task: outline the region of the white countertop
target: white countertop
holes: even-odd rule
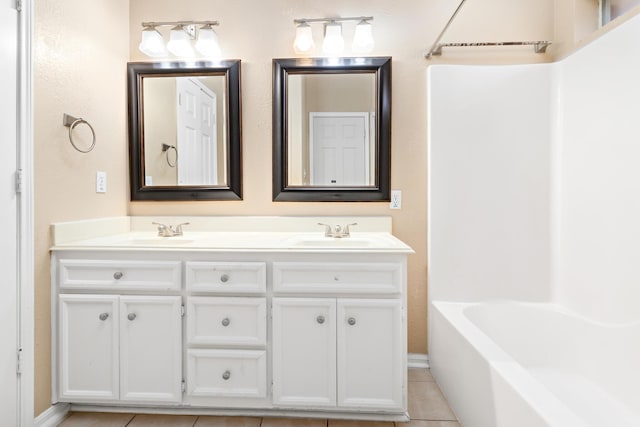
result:
[[[183,236],[159,237],[153,227],[147,226],[152,222],[145,219],[144,231],[130,225],[141,222],[139,218],[129,221],[123,219],[128,217],[113,218],[55,224],[51,227],[54,240],[52,250],[145,250],[214,251],[321,252],[371,252],[414,253],[411,248],[387,231],[356,231],[352,229],[350,237],[337,238],[325,237],[322,227],[317,226],[318,218],[310,219],[311,229],[317,230],[308,232],[292,231],[280,231],[287,228],[279,226],[279,231],[262,231],[255,224],[265,219],[253,219],[252,231],[200,231],[216,229],[210,225],[217,220],[213,216],[206,226],[184,227]],[[367,230],[387,227],[383,221],[383,227],[378,227],[368,218],[364,223]],[[191,222],[188,218],[172,218],[166,223],[173,225],[182,222]],[[342,217],[339,222],[333,218],[323,219],[331,224],[348,224]],[[267,220],[263,223],[268,230],[274,223]],[[201,217],[192,222],[198,224],[204,223]],[[346,220],[360,223],[357,218]]]

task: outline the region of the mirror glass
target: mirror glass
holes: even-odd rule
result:
[[[368,187],[375,185],[375,74],[371,73],[355,73],[353,74],[295,74],[288,77],[287,105],[288,123],[287,137],[288,151],[288,165],[287,186],[318,186],[341,187],[349,186]]]
[[[190,200],[194,199],[227,200],[241,198],[239,61],[223,61],[223,63],[129,63],[129,93],[131,193],[132,200]]]
[[[277,59],[273,60],[274,140],[273,200],[279,201],[389,201],[390,170],[391,58],[380,58],[353,58]]]

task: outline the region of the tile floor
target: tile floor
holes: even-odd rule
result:
[[[410,422],[404,423],[399,422],[359,421],[312,419],[257,418],[251,417],[230,417],[175,415],[121,414],[107,413],[87,413],[79,412],[70,414],[58,427],[235,427],[460,427],[453,412],[449,407],[440,390],[427,369],[410,369],[408,377],[409,381],[408,387]]]

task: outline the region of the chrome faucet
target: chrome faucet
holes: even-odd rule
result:
[[[151,223],[158,226],[158,237],[169,237],[182,236],[183,234],[182,226],[191,224],[189,222],[178,224],[175,228],[170,225],[168,226],[161,223],[153,222]]]
[[[342,227],[336,224],[335,229],[332,229],[331,225],[323,223],[319,223],[317,224],[325,227],[325,237],[341,238],[350,237],[350,226],[358,225],[356,223],[352,223]]]

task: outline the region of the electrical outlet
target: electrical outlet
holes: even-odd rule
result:
[[[402,192],[399,190],[393,190],[391,191],[391,195],[390,208],[393,209],[401,209],[402,203]]]
[[[96,173],[96,193],[106,193],[107,189],[107,176],[106,172],[98,171]]]

